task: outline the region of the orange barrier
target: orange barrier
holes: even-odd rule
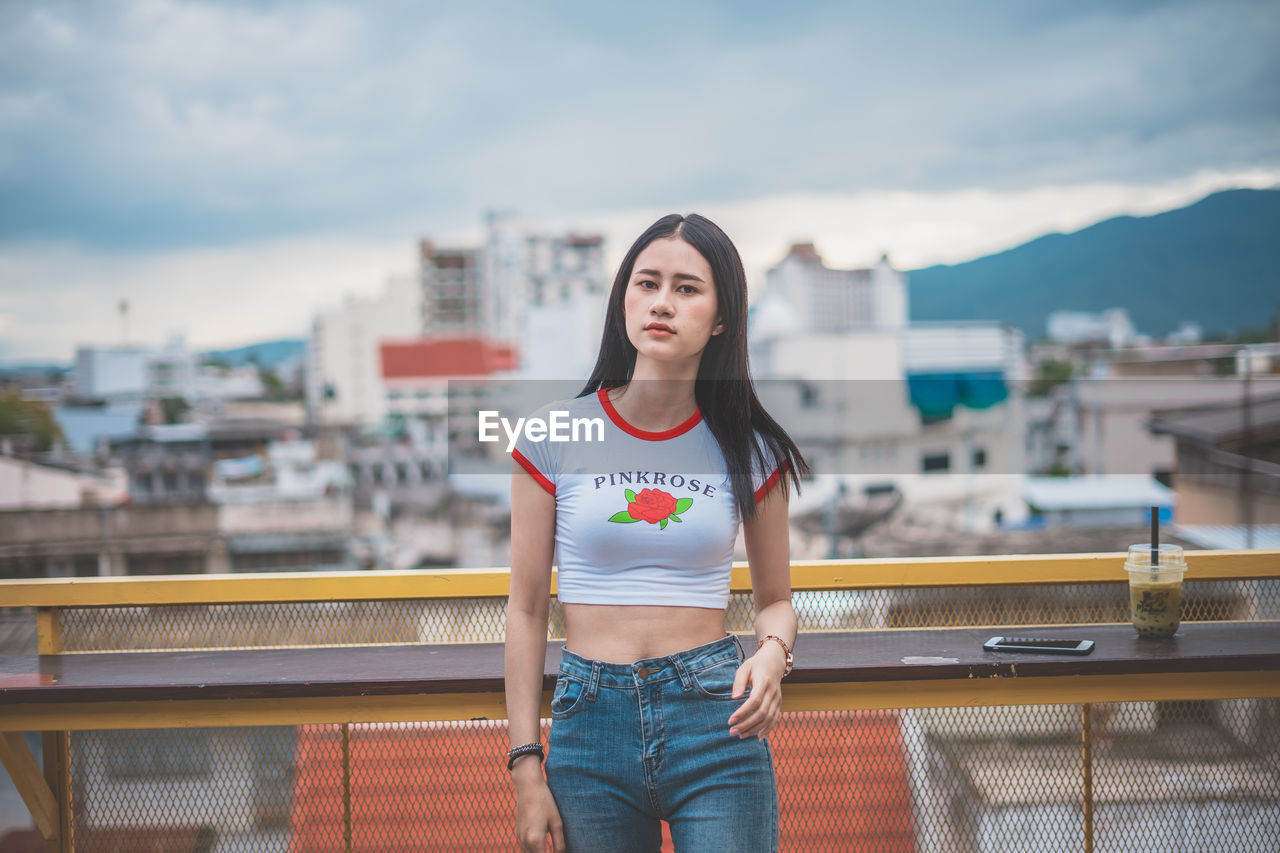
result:
[[[342,726],[300,726],[296,752],[290,850],[299,853],[331,853],[349,833],[351,849],[367,853],[430,849],[487,853],[514,841],[514,799],[501,757],[506,744],[505,722],[479,721],[462,723],[356,724],[348,728],[345,746]],[[780,848],[838,852],[860,849],[897,853],[915,853],[910,780],[899,713],[887,711],[789,713],[772,737],[780,800]],[[342,790],[343,751],[350,770],[350,791]],[[663,824],[663,851],[672,851],[669,829]]]

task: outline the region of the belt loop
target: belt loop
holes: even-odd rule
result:
[[[680,654],[669,656],[676,670],[683,688],[686,692],[693,687],[692,680],[684,660]]]
[[[732,637],[737,651],[737,658],[739,663],[744,662],[746,655],[743,648],[738,634],[732,632],[727,635]]]
[[[592,660],[591,663],[592,670],[587,689],[587,693],[585,698],[589,701],[595,701],[603,668],[603,664],[598,660]]]

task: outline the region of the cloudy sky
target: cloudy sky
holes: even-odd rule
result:
[[[1148,213],[1182,205],[1218,188],[1280,185],[1280,4],[1266,0],[1063,2],[651,2],[201,2],[126,0],[109,3],[0,1],[0,361],[69,360],[77,343],[160,342],[182,332],[193,347],[214,347],[303,334],[313,312],[351,293],[375,293],[388,275],[413,271],[415,240],[475,241],[488,210],[515,211],[537,227],[603,230],[615,258],[655,215],[696,209],[717,218],[738,241],[754,280],[795,239],[813,239],[832,264],[864,265],[884,251],[902,268],[965,260],[1053,230],[1071,230],[1120,212]],[[116,316],[121,298],[132,306],[127,331]]]

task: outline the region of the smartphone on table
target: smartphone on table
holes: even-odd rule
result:
[[[1052,654],[1085,655],[1091,653],[1094,647],[1094,640],[1075,640],[1028,637],[992,636],[983,646],[984,650],[1001,652],[1044,653]]]

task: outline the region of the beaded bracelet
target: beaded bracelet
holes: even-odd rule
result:
[[[526,755],[538,755],[540,764],[544,758],[544,749],[541,742],[533,742],[514,747],[506,752],[508,770],[511,771],[516,760]]]
[[[791,673],[793,666],[793,655],[792,650],[782,638],[776,635],[768,635],[758,641],[757,652],[762,648],[765,643],[769,641],[774,641],[778,643],[784,651],[785,657],[785,669],[782,677],[785,678]]]

